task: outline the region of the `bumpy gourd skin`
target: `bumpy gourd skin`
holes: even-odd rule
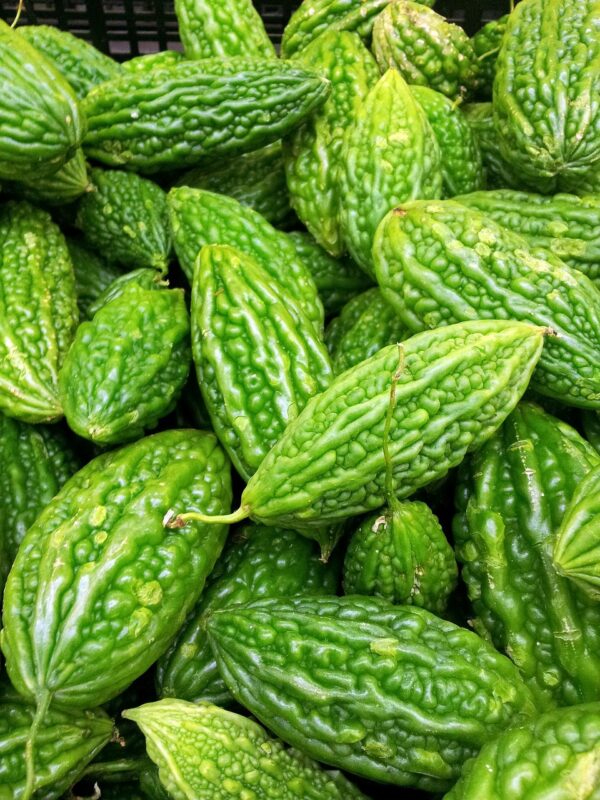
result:
[[[476,192],[455,198],[457,202],[480,211],[506,228],[523,236],[532,246],[545,248],[570,266],[579,270],[600,285],[600,197],[593,195],[581,197],[569,194],[543,195],[526,192],[499,189],[494,191]]]
[[[47,213],[22,201],[11,201],[1,205],[0,214],[0,324],[4,333],[0,342],[0,409],[9,415],[26,422],[37,423],[54,421],[63,415],[58,395],[58,373],[73,337],[78,320],[73,269],[64,238]]]
[[[59,206],[74,201],[91,188],[87,172],[87,167],[83,150],[78,147],[74,156],[55,172],[49,175],[29,176],[30,180],[25,180],[23,175],[19,181],[3,183],[3,188],[10,194],[17,197],[21,197],[34,203],[49,206]]]
[[[476,85],[478,70],[478,64],[472,43],[462,28],[451,23],[431,9],[419,3],[408,0],[395,0],[376,18],[373,28],[373,52],[382,72],[391,68],[397,68],[409,84],[427,86],[452,99],[465,96],[472,92]]]
[[[35,753],[35,800],[53,800],[61,796],[74,782],[88,763],[109,741],[113,732],[113,723],[101,710],[77,712],[51,707],[46,714],[38,738],[38,747]],[[25,764],[25,744],[33,719],[35,709],[11,688],[3,684],[0,688],[0,797],[7,800],[20,800],[24,795],[26,775]]]
[[[328,30],[345,31],[356,31],[363,37],[369,37],[376,16],[387,6],[390,0],[304,0],[292,15],[284,31],[281,44],[281,53],[283,58],[291,58]]]
[[[73,156],[81,142],[85,127],[85,122],[79,111],[76,97],[68,84],[50,62],[44,58],[17,32],[11,29],[4,21],[0,21],[0,79],[3,89],[0,110],[0,178],[18,180],[25,175],[52,173]]]
[[[498,648],[507,652],[541,702],[567,704],[597,700],[600,695],[600,607],[589,600],[555,570],[552,559],[556,534],[575,489],[589,470],[600,463],[599,455],[575,430],[531,404],[522,403],[495,436],[465,463],[457,493],[457,515],[454,522],[454,534],[458,560],[463,563],[462,574],[479,621],[479,628],[488,633]]]
[[[142,436],[145,429],[155,427],[159,419],[172,410],[188,376],[191,359],[189,319],[182,289],[164,290],[145,289],[133,283],[124,288],[121,295],[102,306],[90,321],[81,324],[59,375],[60,394],[67,422],[76,433],[99,444],[115,444]]]
[[[345,244],[356,263],[370,275],[374,275],[371,252],[376,229],[381,220],[393,206],[408,199],[440,197],[442,187],[441,156],[434,133],[423,111],[414,98],[407,84],[396,70],[389,70],[368,93],[354,120],[345,132],[339,174],[340,224]]]
[[[123,716],[136,721],[146,736],[148,753],[158,766],[161,781],[174,800],[192,800],[215,797],[242,797],[246,800],[331,800],[366,799],[364,795],[339,773],[330,773],[302,754],[286,748],[283,743],[270,737],[264,729],[251,719],[207,704],[197,705],[174,699],[147,704],[125,712]]]
[[[185,57],[189,59],[202,59],[212,57],[230,58],[236,56],[247,56],[261,58],[276,58],[276,51],[265,29],[263,21],[251,0],[176,0],[175,5],[179,34],[184,47]]]
[[[436,517],[426,504],[416,501],[395,502],[381,513],[367,517],[351,536],[345,556],[343,579],[345,594],[376,595],[397,604],[415,605],[439,614],[444,612],[448,598],[455,586],[458,573],[454,554]]]
[[[74,272],[78,308],[82,319],[89,319],[92,315],[90,310],[101,294],[122,274],[120,269],[107,262],[98,254],[94,252],[78,240],[67,238],[66,242]]]
[[[153,268],[141,268],[125,273],[120,273],[96,298],[89,308],[89,315],[91,319],[99,309],[108,303],[120,297],[133,284],[146,290],[159,290],[169,286],[168,281],[163,281],[158,273]]]
[[[475,136],[481,155],[486,189],[507,187],[517,189],[528,188],[527,183],[509,163],[501,156],[498,138],[495,129],[491,102],[466,103],[461,109],[469,124]]]
[[[165,50],[157,52],[141,55],[127,60],[121,63],[121,68],[126,71],[136,73],[141,72],[145,73],[159,67],[172,66],[184,60],[184,54],[178,51],[172,50]]]
[[[95,169],[91,171],[93,189],[82,198],[78,208],[76,224],[83,232],[89,244],[102,253],[108,254],[112,260],[127,267],[153,267],[163,272],[167,271],[172,245],[165,192],[156,184],[135,174],[121,171]]]
[[[289,295],[298,301],[311,321],[320,329],[323,323],[323,309],[314,281],[306,264],[298,257],[295,243],[289,240],[285,234],[277,230],[261,215],[230,197],[197,189],[181,188],[172,188],[167,197],[175,250],[180,264],[189,281],[193,278],[194,267],[199,251],[204,245],[215,244],[229,245],[238,249],[255,259]]]
[[[55,426],[38,425],[34,426],[0,415],[0,501],[0,549],[4,554],[0,568],[0,589],[16,554],[19,545],[28,529],[43,509],[78,468],[80,461],[63,431]]]
[[[535,712],[532,696],[512,663],[475,634],[438,618],[423,609],[393,605],[381,599],[351,596],[339,598],[309,598],[267,599],[215,612],[208,620],[208,633],[222,675],[235,697],[281,738],[314,758],[375,780],[434,791],[447,789],[458,776],[464,760],[477,753],[483,742]]]
[[[201,249],[194,276],[192,294],[192,335],[193,353],[199,385],[216,433],[239,473],[246,481],[255,472],[267,453],[281,436],[288,423],[298,415],[310,398],[328,387],[333,375],[330,360],[324,344],[295,299],[273,286],[270,276],[249,256],[229,246],[213,245]]]
[[[339,571],[336,563],[323,564],[313,542],[293,531],[277,529],[256,525],[246,525],[231,538],[211,577],[199,602],[167,652],[157,663],[157,685],[159,696],[177,698],[194,702],[207,701],[223,706],[232,703],[232,697],[220,675],[206,635],[205,624],[208,615],[217,609],[266,597],[286,597],[295,595],[334,594],[337,588]]]
[[[460,780],[443,800],[542,800],[546,798],[557,800],[598,800],[600,793],[600,702],[547,712],[531,723],[505,732],[492,742],[485,745],[478,756],[466,765]]]
[[[490,100],[492,96],[492,90],[496,69],[498,55],[507,24],[510,15],[506,14],[485,24],[471,39],[474,51],[477,58],[478,69],[477,82],[477,95],[483,99]]]
[[[476,191],[484,187],[484,179],[481,155],[475,135],[463,113],[450,99],[428,87],[415,85],[411,89],[412,94],[422,108],[433,131],[440,149],[443,196],[448,197],[463,193]]]
[[[600,489],[600,464],[594,466],[577,487],[566,509],[560,528],[557,533],[554,549],[554,562],[561,573],[576,583],[581,590],[597,601],[600,597],[600,516],[599,511]]]
[[[336,259],[319,246],[310,234],[302,231],[292,231],[287,234],[288,239],[293,242],[297,255],[307,266],[315,282],[326,316],[338,311],[357,294],[372,285],[370,278],[349,258]]]
[[[291,211],[283,161],[281,142],[275,142],[254,152],[244,154],[236,158],[205,165],[192,169],[180,178],[176,185],[216,192],[235,198],[238,202],[255,210],[273,225],[280,223],[287,218]]]
[[[408,327],[415,331],[470,319],[518,319],[547,327],[555,333],[547,339],[531,385],[536,391],[570,405],[592,408],[600,408],[600,291],[585,275],[569,267],[550,253],[536,254],[525,239],[502,227],[483,214],[451,200],[437,202],[415,202],[405,204],[389,213],[378,229],[373,252],[378,282],[385,297]]]
[[[383,347],[409,339],[410,333],[404,324],[400,321],[396,312],[383,297],[378,288],[372,288],[352,299],[342,310],[339,316],[330,323],[326,331],[326,341],[331,355],[334,374],[339,374],[372,356]]]
[[[150,172],[194,166],[204,158],[237,154],[254,150],[279,139],[322,104],[329,94],[329,83],[319,76],[277,59],[254,59],[237,57],[229,59],[214,58],[182,63],[144,73],[131,73],[94,89],[81,104],[89,125],[83,147],[88,155],[109,166],[125,166],[138,171]]]
[[[590,443],[596,451],[600,453],[600,417],[596,411],[583,411],[581,414],[581,421],[582,427],[585,437]]]
[[[241,511],[258,521],[273,525],[285,525],[312,535],[319,526],[381,507],[386,499],[386,462],[383,447],[392,381],[396,382],[396,404],[392,414],[388,438],[395,493],[401,499],[438,478],[460,462],[468,450],[482,444],[499,427],[524,392],[542,348],[543,329],[519,323],[493,321],[462,324],[417,335],[399,345],[391,345],[336,378],[328,389],[310,400],[263,461],[245,489],[241,499]]]
[[[586,174],[600,167],[600,33],[598,29],[600,10],[598,0],[578,0],[572,3],[561,0],[526,0],[517,5],[509,20],[498,59],[493,91],[494,118],[503,156],[523,175],[534,181],[538,178],[555,180],[557,190],[563,188],[563,181],[585,178]]]
[[[39,700],[49,693],[58,704],[71,707],[93,708],[119,694],[163,653],[195,602],[225,542],[226,526],[193,524],[174,534],[163,526],[163,517],[172,506],[182,509],[190,505],[207,513],[226,513],[231,503],[229,464],[214,435],[189,429],[159,433],[98,457],[73,476],[40,515],[23,540],[5,588],[1,643],[10,680],[21,695]]]
[[[120,64],[82,39],[68,32],[52,26],[40,25],[18,27],[18,33],[23,37],[52,64],[72,88],[77,98],[81,100],[98,84],[119,77],[123,72]]]
[[[299,217],[320,245],[333,256],[340,257],[345,250],[338,218],[339,194],[337,173],[341,166],[343,137],[346,129],[352,122],[362,102],[379,77],[376,63],[357,33],[330,31],[320,36],[296,57],[296,63],[327,78],[331,85],[331,93],[323,106],[284,140],[284,159],[287,181],[292,205]]]

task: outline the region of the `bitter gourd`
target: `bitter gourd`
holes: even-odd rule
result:
[[[158,67],[171,66],[184,60],[184,56],[181,52],[173,50],[166,50],[158,52],[146,54],[132,58],[122,62],[121,67],[128,72],[148,72]]]
[[[122,74],[122,68],[120,64],[81,38],[53,26],[34,25],[18,27],[18,33],[23,37],[51,63],[72,88],[77,98],[81,100],[98,84],[117,78]]]
[[[283,161],[281,142],[276,142],[258,150],[241,156],[192,169],[178,179],[176,185],[216,192],[233,197],[243,205],[248,206],[258,212],[274,226],[282,222],[289,216],[291,211]]]
[[[281,738],[319,760],[378,781],[436,791],[449,788],[467,758],[476,754],[483,743],[535,712],[534,700],[512,663],[475,634],[440,619],[425,610],[407,606],[395,606],[379,598],[345,597],[267,599],[214,612],[208,620],[207,630],[222,675],[234,696]]]
[[[24,176],[50,174],[74,156],[83,136],[85,125],[78,108],[77,100],[71,88],[50,62],[46,59],[16,31],[0,19],[0,78],[3,88],[0,110],[0,178],[17,181]]]
[[[518,319],[551,328],[555,334],[547,339],[531,385],[536,391],[567,404],[591,408],[600,408],[600,291],[587,277],[547,252],[543,259],[531,251],[526,240],[499,225],[481,213],[451,200],[407,203],[389,213],[378,229],[373,252],[378,282],[384,295],[410,330],[414,331],[469,319]]]
[[[113,261],[128,267],[153,267],[164,273],[168,268],[172,245],[165,192],[154,182],[134,174],[121,171],[95,169],[91,171],[92,190],[83,197],[79,204],[76,222],[89,244],[101,252],[108,254]]]
[[[600,781],[600,703],[590,703],[548,712],[530,723],[505,732],[492,742],[486,744],[475,759],[467,763],[460,779],[443,800],[526,800],[549,798],[557,800],[597,800]]]
[[[185,508],[189,503],[204,511],[225,512],[231,501],[229,465],[213,434],[190,430],[171,430],[151,436],[97,457],[73,476],[43,511],[24,538],[6,584],[1,639],[7,670],[14,687],[25,697],[36,700],[40,709],[52,698],[59,706],[93,708],[118,695],[163,653],[197,599],[225,541],[226,526],[193,525],[180,535],[166,531],[161,520],[169,507]]]
[[[600,479],[600,465],[593,467],[577,487],[566,508],[560,528],[557,533],[554,549],[554,562],[561,573],[574,582],[585,592],[597,600],[600,596],[600,520],[599,511]]]
[[[82,319],[89,319],[92,315],[90,310],[98,298],[111,283],[121,275],[121,270],[109,263],[78,240],[67,237],[66,241],[74,272],[77,302]]]
[[[509,187],[515,189],[524,188],[529,188],[521,175],[505,160],[500,152],[499,142],[495,129],[491,102],[479,102],[465,104],[461,109],[473,132],[481,153],[486,189]]]
[[[57,376],[73,337],[78,319],[74,274],[64,237],[47,213],[22,201],[8,201],[0,209],[0,323],[4,332],[0,346],[0,409],[9,415],[26,422],[36,423],[54,421],[62,415],[58,392]]]
[[[52,800],[61,796],[77,778],[91,759],[105,746],[113,734],[113,723],[103,711],[89,711],[77,712],[51,707],[44,716],[39,740],[39,748],[35,755],[35,774],[33,787],[36,800]],[[12,689],[3,684],[0,688],[0,799],[5,800],[20,800],[26,796],[25,744],[36,710]]]
[[[196,189],[182,187],[171,189],[167,198],[175,250],[180,264],[188,279],[192,281],[194,267],[199,251],[204,245],[215,244],[230,245],[252,257],[271,275],[274,282],[300,303],[309,318],[319,330],[323,323],[323,309],[314,281],[306,264],[298,257],[296,245],[283,233],[275,229],[258,213],[229,197]]]
[[[319,74],[330,81],[331,93],[323,106],[284,140],[284,162],[291,203],[298,216],[321,246],[334,257],[343,255],[344,249],[338,216],[339,196],[337,175],[342,155],[342,142],[345,130],[354,118],[362,102],[379,77],[375,61],[356,33],[329,31],[320,36],[297,56],[295,62],[304,68]]]
[[[0,550],[4,550],[6,564],[9,568],[16,555],[18,547],[29,527],[66,481],[79,467],[81,458],[76,453],[64,432],[56,426],[31,425],[0,415],[0,462],[2,466],[0,473]],[[0,585],[7,574],[0,563]]]
[[[401,499],[438,478],[460,462],[469,449],[478,447],[494,433],[517,403],[526,388],[542,349],[544,328],[496,320],[466,323],[419,334],[398,345],[390,345],[336,378],[328,389],[311,399],[262,462],[242,494],[241,507],[226,520],[232,522],[251,516],[255,521],[289,527],[315,537],[321,525],[338,521],[382,506],[389,495],[387,470],[391,469],[394,493]],[[169,515],[165,522],[175,527],[185,524],[188,515]],[[396,400],[389,421],[390,389],[394,385]]]
[[[335,374],[339,374],[372,356],[383,347],[409,338],[410,333],[406,327],[399,319],[395,311],[383,297],[378,288],[372,288],[352,299],[342,310],[339,317],[335,318],[327,327],[325,337],[330,353]]]
[[[440,149],[443,196],[448,197],[468,192],[474,192],[484,187],[484,179],[481,155],[475,135],[463,113],[450,99],[438,92],[425,86],[414,85],[410,87],[413,96],[423,110],[432,129]]]
[[[236,56],[244,56],[262,58],[275,58],[276,53],[260,15],[251,0],[176,0],[175,4],[179,33],[187,59],[203,59],[212,57],[229,58]]]
[[[160,697],[173,697],[194,702],[209,701],[221,706],[232,703],[232,698],[219,672],[206,635],[205,627],[206,619],[214,610],[265,597],[284,597],[296,595],[336,594],[339,568],[336,563],[323,564],[313,543],[296,532],[256,525],[247,525],[240,529],[231,539],[210,578],[197,606],[165,655],[157,663],[157,686]]]
[[[106,303],[94,314],[93,319],[80,325],[59,375],[60,394],[67,422],[77,434],[100,444],[115,444],[142,436],[145,429],[156,427],[159,419],[171,411],[187,379],[191,360],[189,320],[182,289],[148,289],[135,283],[128,283],[118,296]]]
[[[367,517],[351,536],[345,558],[343,576],[345,594],[376,595],[397,604],[415,605],[439,614],[444,612],[450,594],[456,585],[457,568],[453,550],[448,542],[437,518],[425,503],[418,501],[394,502],[381,513]]]
[[[313,278],[325,311],[326,316],[338,311],[356,295],[369,287],[372,283],[368,276],[349,258],[336,259],[319,246],[310,234],[302,231],[292,231],[287,234],[289,240],[293,242],[298,257],[305,263]]]
[[[127,273],[122,273],[103,290],[89,307],[89,315],[90,319],[94,316],[97,311],[111,301],[121,296],[132,283],[146,290],[156,290],[170,286],[167,280],[162,280],[160,275],[153,268],[141,268]]]
[[[493,113],[502,154],[516,170],[532,182],[553,180],[558,190],[570,187],[563,184],[584,179],[586,175],[600,168],[600,36],[598,32],[598,0],[522,0],[511,13],[499,53],[493,93]]]
[[[4,183],[4,185],[8,193],[17,197],[21,197],[34,203],[51,206],[61,205],[72,202],[91,189],[90,181],[88,177],[86,161],[82,149],[78,148],[74,156],[55,172],[49,175],[45,175],[29,177],[23,176],[17,181]]]
[[[365,39],[369,40],[375,19],[391,0],[304,0],[292,15],[284,31],[280,49],[284,58],[290,58],[302,50],[327,30],[348,31],[356,31]],[[436,0],[422,0],[423,4],[431,6]]]
[[[557,256],[570,266],[583,272],[593,281],[600,282],[600,197],[592,195],[583,197],[569,194],[559,194],[551,196],[505,189],[485,192],[476,192],[455,198],[457,202],[480,211],[503,226],[523,236],[532,246],[541,247]]]
[[[326,101],[329,91],[329,83],[319,76],[301,69],[293,64],[275,59],[253,59],[237,57],[229,59],[215,58],[192,62],[188,61],[143,73],[129,73],[119,79],[105,83],[91,91],[81,105],[89,126],[83,146],[89,156],[109,166],[122,166],[145,172],[194,166],[203,159],[252,151],[279,139]]]
[[[281,800],[367,800],[341,773],[330,773],[301,753],[285,748],[282,742],[272,739],[262,727],[252,720],[209,704],[195,704],[173,699],[147,704],[125,712],[125,717],[136,721],[146,736],[148,752],[159,768],[160,779],[174,800],[195,800],[200,797],[235,796],[250,798],[276,797]]]
[[[393,0],[376,19],[373,28],[373,52],[382,72],[392,68],[398,69],[409,84],[427,86],[452,99],[469,95],[476,86],[478,74],[478,63],[472,42],[462,28],[449,22],[433,10],[422,4],[408,0]]]
[[[398,203],[413,198],[433,198],[441,196],[442,180],[440,151],[433,131],[423,111],[414,98],[407,84],[396,70],[389,70],[370,91],[351,125],[347,129],[344,139],[339,176],[339,219],[344,241],[352,257],[368,274],[374,275],[371,253],[376,228],[386,213]]]
[[[507,24],[510,15],[506,14],[497,19],[494,19],[484,25],[471,39],[478,65],[477,88],[477,95],[486,100],[491,100],[493,84],[495,75],[498,55]]]
[[[597,644],[600,625],[600,608],[576,590],[569,580],[560,576],[553,566],[552,557],[556,535],[573,492],[590,469],[600,463],[599,455],[574,429],[532,404],[521,403],[497,434],[465,463],[457,492],[457,514],[454,524],[454,537],[464,579],[477,616],[479,629],[489,635],[497,647],[507,652],[541,702],[567,704],[597,700],[600,694],[600,657]]]
[[[255,472],[267,453],[281,436],[287,424],[301,412],[309,398],[327,388],[332,378],[331,363],[324,344],[296,300],[272,285],[272,278],[255,260],[230,246],[213,245],[202,248],[194,274],[192,294],[192,332],[193,352],[198,380],[214,429],[240,475],[246,480]]]

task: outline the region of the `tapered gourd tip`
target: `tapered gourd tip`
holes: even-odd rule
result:
[[[214,515],[216,516],[205,515],[198,512],[191,512],[180,514],[176,514],[171,508],[165,515],[163,519],[163,525],[171,529],[184,528],[189,521],[198,521],[211,524],[233,524],[249,517],[249,510],[247,506],[242,506],[236,511],[226,515]]]

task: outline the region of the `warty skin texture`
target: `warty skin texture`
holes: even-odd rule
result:
[[[344,254],[345,249],[338,217],[341,190],[338,184],[338,171],[342,168],[344,132],[352,122],[367,94],[377,81],[379,74],[375,60],[356,33],[330,31],[323,34],[295,57],[295,63],[328,79],[331,86],[331,92],[324,105],[284,140],[284,160],[288,187],[292,206],[309,231],[326,251],[337,258]]]
[[[537,391],[571,406],[600,408],[600,291],[587,277],[549,253],[542,258],[521,236],[501,227],[483,214],[451,200],[407,203],[389,212],[378,229],[373,252],[378,282],[384,295],[408,327],[415,331],[472,319],[518,319],[546,327],[555,333],[547,339],[531,385]]]
[[[268,59],[276,57],[276,51],[265,29],[262,19],[251,0],[176,0],[175,5],[179,33],[187,59],[202,59],[212,57],[229,58],[237,56],[255,57]]]
[[[146,737],[148,752],[159,767],[160,778],[173,800],[194,800],[242,797],[246,800],[368,800],[340,772],[323,770],[318,764],[299,752],[285,747],[283,743],[270,737],[264,729],[252,720],[208,704],[191,704],[181,700],[164,700],[124,712],[124,716],[137,722]]]
[[[254,473],[271,447],[278,441],[289,422],[297,416],[310,398],[329,386],[333,376],[330,360],[324,344],[299,305],[271,283],[270,277],[252,258],[228,246],[211,245],[203,248],[197,261],[192,290],[192,336],[194,360],[199,384],[215,430],[241,476],[246,480]]]
[[[192,282],[194,268],[200,249],[205,245],[214,244],[231,246],[254,258],[281,288],[300,303],[317,330],[322,329],[324,313],[315,283],[309,269],[297,252],[297,246],[286,234],[276,229],[262,216],[254,210],[244,206],[232,197],[187,187],[178,187],[171,190],[168,195],[169,215],[175,250],[180,264],[188,280]]]
[[[63,414],[58,394],[58,374],[71,343],[78,321],[74,273],[64,237],[47,213],[22,201],[9,201],[0,208],[0,323],[3,333],[0,349],[0,409],[11,416],[29,423],[54,422]]]
[[[195,166],[204,159],[252,151],[279,139],[324,102],[329,94],[329,83],[319,76],[277,59],[238,58],[228,59],[215,58],[177,64],[143,73],[131,73],[95,88],[81,104],[88,121],[88,130],[84,143],[86,154],[104,164],[146,172]]]
[[[505,732],[492,742],[484,746],[477,757],[466,764],[463,775],[453,789],[445,796],[444,800],[514,800],[597,800],[600,796],[600,703],[591,703],[548,712],[530,723]]]
[[[340,598],[300,598],[263,600],[215,612],[208,620],[208,634],[222,675],[234,696],[281,738],[319,760],[378,781],[437,791],[449,788],[467,758],[476,753],[484,741],[535,712],[532,696],[521,680],[513,664],[476,635],[415,607],[395,606],[381,599],[352,596]]]
[[[206,634],[206,619],[214,610],[265,597],[322,594],[335,594],[338,584],[339,564],[336,559],[324,564],[314,543],[294,531],[277,529],[258,525],[245,525],[231,536],[222,556],[208,579],[206,588],[197,605],[167,652],[157,663],[157,686],[160,697],[173,697],[194,702],[207,701],[223,706],[231,704],[233,700],[220,674]]]
[[[173,408],[186,382],[191,362],[190,324],[182,289],[148,289],[130,282],[121,294],[101,307],[90,321],[80,325],[59,376],[60,394],[66,418],[71,428],[81,436],[101,444],[116,444],[142,436],[145,429],[152,428]]]
[[[456,496],[457,512],[453,526],[457,557],[462,566],[462,575],[477,617],[476,628],[491,639],[497,648],[507,653],[519,668],[525,680],[543,705],[567,705],[598,700],[600,695],[600,606],[587,598],[566,578],[559,575],[553,564],[553,551],[558,530],[571,497],[586,474],[600,463],[600,456],[574,429],[532,404],[522,402],[494,437],[462,464]]]
[[[10,28],[4,21],[0,21],[0,80],[3,86],[2,103],[0,107],[0,179],[18,180],[24,175],[52,173],[73,156],[81,142],[85,129],[85,118],[80,113],[76,98],[71,88],[51,63],[44,58],[16,31]]]
[[[8,578],[4,598],[4,626],[0,639],[10,680],[21,695],[39,702],[51,696],[58,705],[79,708],[95,707],[118,695],[162,654],[194,604],[224,544],[227,526],[193,525],[174,533],[166,530],[162,520],[169,507],[184,508],[191,504],[198,510],[224,514],[231,503],[230,466],[214,435],[198,431],[181,430],[161,432],[95,458],[69,480],[29,529]]]
[[[516,6],[509,19],[498,58],[493,90],[494,119],[502,154],[518,172],[535,183],[541,178],[540,191],[546,191],[545,182],[552,180],[552,191],[569,191],[593,173],[600,174],[600,0],[577,0],[571,3],[560,0],[525,0]]]

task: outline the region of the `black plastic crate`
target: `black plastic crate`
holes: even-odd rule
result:
[[[24,0],[22,22],[52,25],[71,32],[91,42],[101,50],[122,59],[144,53],[167,49],[182,49],[179,40],[173,0],[89,0],[83,3],[76,0]],[[462,25],[470,35],[483,24],[508,12],[511,0],[438,0],[435,9],[452,21]],[[279,2],[266,2],[253,0],[273,41],[279,43],[284,28],[291,14],[299,4],[299,0],[283,0]],[[10,23],[14,18],[17,3],[0,0],[0,17]]]

